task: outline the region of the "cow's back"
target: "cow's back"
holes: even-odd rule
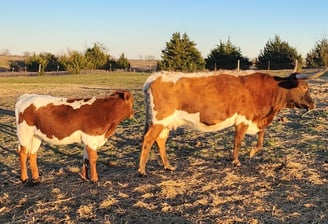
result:
[[[268,96],[262,92],[271,93],[270,88],[276,88],[274,83],[270,83],[274,79],[266,74],[251,72],[237,72],[221,71],[219,72],[187,73],[156,73],[149,77],[144,86],[146,110],[146,131],[150,123],[154,123],[169,124],[172,119],[178,119],[182,117],[182,120],[186,120],[190,123],[200,123],[208,126],[215,125],[220,123],[225,124],[221,127],[225,127],[235,122],[239,115],[250,121],[259,122],[262,114],[270,111],[272,107],[270,100],[264,99]],[[227,120],[227,124],[221,123]],[[188,116],[192,114],[196,116]]]

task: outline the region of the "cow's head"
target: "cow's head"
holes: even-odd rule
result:
[[[287,102],[286,107],[291,108],[295,108],[295,107],[303,109],[307,109],[307,110],[315,108],[315,104],[312,99],[309,89],[308,84],[306,80],[313,79],[319,77],[328,71],[327,68],[325,71],[313,74],[304,74],[294,73],[285,78],[281,79],[280,83],[279,81],[279,86],[287,90]]]

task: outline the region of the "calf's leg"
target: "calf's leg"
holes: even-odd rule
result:
[[[90,168],[90,180],[93,182],[97,182],[98,180],[98,176],[96,168],[97,158],[97,151],[87,146],[86,145],[84,156],[84,165],[83,163],[81,174],[84,179],[88,179],[88,165]]]
[[[28,179],[27,168],[27,151],[26,147],[25,147],[21,145],[19,147],[19,153],[18,151],[20,160],[21,176],[21,181],[24,183],[26,183]]]
[[[142,149],[140,157],[139,168],[138,170],[139,174],[146,176],[145,166],[148,159],[149,152],[153,144],[160,134],[164,128],[163,125],[151,125],[147,132],[145,133],[142,145]]]
[[[32,182],[34,183],[38,183],[39,181],[39,173],[37,163],[37,153],[30,153],[28,154],[30,165],[30,167],[32,175]]]
[[[239,153],[239,148],[240,150],[241,143],[243,140],[245,136],[246,132],[249,126],[242,123],[241,123],[237,125],[236,124],[235,131],[234,143],[233,158],[233,165],[238,166],[242,165],[241,164],[238,157]]]

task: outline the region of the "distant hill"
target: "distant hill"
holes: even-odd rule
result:
[[[143,60],[133,59],[129,59],[130,65],[131,65],[131,69],[132,71],[143,72],[149,72],[154,71],[158,68],[157,67],[158,60]]]
[[[0,55],[0,71],[9,71],[10,69],[10,63],[15,62],[20,63],[18,64],[23,63],[24,63],[25,58],[24,56],[10,55]]]

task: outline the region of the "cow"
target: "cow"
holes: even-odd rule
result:
[[[221,70],[210,72],[187,73],[171,72],[157,72],[148,77],[144,85],[144,90],[146,121],[138,172],[141,176],[146,175],[146,164],[149,152],[154,142],[156,142],[165,169],[174,170],[167,158],[165,146],[170,131],[184,125],[203,132],[217,131],[235,125],[235,130],[233,154],[233,165],[241,166],[238,155],[241,144],[246,134],[258,134],[257,146],[250,151],[250,158],[262,149],[265,128],[271,123],[275,115],[283,108],[296,108],[313,109],[315,105],[311,97],[306,80],[318,77],[327,71],[311,74],[305,74],[293,73],[286,77],[279,77],[256,71],[234,71]]]
[[[133,99],[132,95],[129,91],[123,90],[113,92],[108,96],[101,98],[94,97],[90,98],[72,99],[52,96],[48,95],[28,94],[21,95],[18,99],[15,105],[15,113],[17,130],[17,134],[19,142],[18,152],[20,161],[21,174],[20,178],[23,183],[28,182],[28,177],[26,163],[29,158],[32,179],[32,183],[39,183],[39,173],[37,163],[37,152],[41,144],[42,140],[50,144],[59,145],[75,143],[84,143],[84,161],[82,168],[81,176],[85,179],[89,179],[93,182],[98,182],[98,176],[96,168],[97,156],[97,148],[105,144],[109,136],[113,134],[117,125],[123,120],[133,116]],[[88,175],[88,167],[90,167],[90,179]]]

